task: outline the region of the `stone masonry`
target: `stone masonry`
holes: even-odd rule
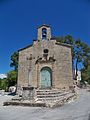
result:
[[[44,85],[44,89],[65,89],[69,89],[69,87],[73,86],[72,68],[72,50],[71,46],[66,44],[58,43],[55,38],[52,38],[51,34],[51,30],[50,26],[44,25],[43,25],[38,28],[38,36],[37,40],[35,40],[34,39],[33,44],[19,50],[19,57],[18,74],[17,93],[20,94],[20,92],[23,88],[24,87],[28,87],[28,86],[32,87],[36,89],[43,89],[42,85],[43,87]]]

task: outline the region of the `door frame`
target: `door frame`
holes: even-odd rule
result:
[[[52,88],[52,69],[50,67],[46,66],[44,67],[42,67],[40,71],[40,88],[43,89],[48,89]],[[41,74],[42,70],[47,69],[47,67],[50,74],[50,86],[44,87],[46,88],[42,87],[41,83],[42,79]]]

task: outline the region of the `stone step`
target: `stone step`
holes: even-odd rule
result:
[[[52,94],[60,94],[65,92],[67,91],[59,90],[40,90],[36,91],[37,93],[37,95],[44,95],[47,94],[45,95]]]
[[[63,90],[57,89],[40,89],[35,91],[40,92],[53,92],[51,91],[56,92],[58,91],[58,92],[62,91],[66,91],[64,88]]]
[[[38,90],[36,91],[37,95],[37,100],[40,101],[55,101],[59,100],[63,97],[68,96],[66,95],[70,94],[70,91],[61,90],[57,89],[51,89],[53,90],[48,89],[46,90]]]
[[[46,97],[44,98],[51,97],[56,97],[63,96],[70,93],[71,92],[63,92],[65,93],[60,93],[48,94],[50,93],[46,94],[46,93],[41,94],[37,94],[37,98],[42,98]]]
[[[62,96],[54,97],[48,97],[38,98],[38,101],[48,101],[46,102],[51,101],[59,101],[63,99],[69,98],[71,95],[71,97],[75,95],[74,93],[70,93]]]
[[[47,97],[49,98],[38,98],[38,101],[57,101],[62,99],[64,97],[55,97],[51,98]]]
[[[29,102],[24,102],[12,101],[6,101],[8,102],[4,102],[3,105],[6,106],[12,105],[15,106],[25,106],[38,107],[46,107],[46,103],[42,103],[41,101],[41,103]]]
[[[50,95],[55,94],[60,94],[64,92],[57,91],[59,92],[55,91],[57,92],[52,91],[50,92],[37,92],[37,95],[42,95],[47,94],[45,95],[52,94]]]

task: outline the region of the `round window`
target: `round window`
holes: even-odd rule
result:
[[[44,49],[44,53],[48,53],[50,51],[48,49]]]

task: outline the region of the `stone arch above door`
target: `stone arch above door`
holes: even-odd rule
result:
[[[52,87],[52,72],[51,68],[47,67],[43,67],[40,72],[40,84],[41,88],[48,88]]]

